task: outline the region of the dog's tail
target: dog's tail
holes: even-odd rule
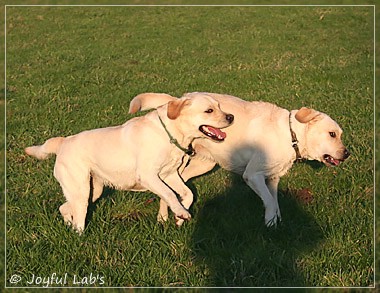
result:
[[[171,101],[177,100],[177,98],[163,93],[144,93],[138,95],[131,100],[129,108],[129,113],[132,114],[141,111],[152,109],[154,109]]]
[[[26,154],[36,157],[38,159],[43,160],[47,158],[50,154],[56,154],[58,151],[62,143],[65,138],[63,137],[55,137],[49,139],[42,145],[27,147],[25,150]]]

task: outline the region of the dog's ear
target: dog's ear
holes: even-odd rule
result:
[[[171,101],[168,103],[167,110],[167,114],[168,118],[173,120],[175,119],[179,116],[181,112],[184,107],[190,104],[190,100],[188,99],[178,99],[180,100]]]
[[[295,117],[299,122],[304,123],[315,122],[321,119],[322,117],[321,113],[313,109],[303,107],[296,113]]]
[[[167,103],[173,100],[177,100],[177,98],[167,94],[161,93],[143,93],[134,97],[130,103],[129,110],[129,114],[133,114],[139,111],[143,111],[152,109],[153,108],[158,108],[158,107]]]

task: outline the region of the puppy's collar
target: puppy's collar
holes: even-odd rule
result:
[[[193,156],[195,155],[195,151],[193,148],[191,142],[189,145],[187,149],[182,147],[178,142],[170,133],[166,127],[166,126],[162,120],[160,116],[161,115],[158,115],[159,121],[160,119],[161,124],[168,135],[170,140],[170,143],[175,145],[175,146],[181,150],[186,154],[192,157]]]
[[[304,161],[304,159],[301,155],[300,151],[299,150],[298,144],[299,142],[296,136],[296,134],[293,130],[291,126],[291,111],[289,114],[289,127],[291,135],[292,141],[292,146],[295,151],[296,155],[296,159],[295,162],[300,162]]]

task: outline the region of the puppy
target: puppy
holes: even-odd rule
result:
[[[71,224],[79,234],[84,230],[86,214],[90,195],[90,180],[92,180],[92,202],[101,196],[104,184],[120,190],[129,190],[138,191],[149,190],[158,195],[175,214],[177,225],[181,225],[184,220],[189,220],[191,216],[188,210],[193,200],[193,194],[180,177],[177,170],[182,163],[182,158],[193,151],[191,145],[196,138],[203,138],[220,142],[224,140],[227,135],[219,129],[230,126],[234,119],[233,115],[222,112],[217,102],[207,94],[202,94],[192,97],[186,97],[172,101],[145,116],[134,118],[119,126],[91,130],[67,137],[57,137],[49,139],[42,145],[25,148],[26,153],[39,159],[45,159],[51,154],[56,154],[56,160],[54,170],[54,175],[61,185],[66,201],[59,209],[66,223]],[[167,208],[165,212],[160,212],[159,220],[167,220],[168,215]],[[182,202],[178,201],[176,193],[180,195]]]
[[[350,156],[342,141],[342,130],[336,122],[324,113],[304,107],[298,110],[289,111],[266,102],[248,102],[233,96],[211,93],[207,93],[219,102],[222,110],[228,109],[235,117],[234,125],[226,129],[227,138],[223,144],[212,144],[205,140],[199,140],[193,143],[196,154],[187,167],[181,169],[181,176],[186,181],[190,178],[206,173],[214,167],[216,163],[226,169],[241,175],[245,181],[262,200],[265,208],[265,222],[267,226],[275,225],[281,217],[277,196],[278,183],[280,179],[292,166],[295,160],[315,160],[323,162],[326,166],[337,166]],[[130,108],[131,112],[153,108],[176,100],[176,98],[165,94],[146,93],[138,95],[131,101]],[[184,96],[195,97],[206,93],[192,93]],[[163,201],[160,208],[162,213],[167,209],[166,205]]]

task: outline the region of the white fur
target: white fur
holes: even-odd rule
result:
[[[84,131],[78,134],[64,138],[60,137],[47,140],[42,146],[34,146],[26,148],[26,153],[43,160],[50,154],[56,154],[56,161],[54,169],[54,175],[60,184],[67,202],[59,208],[65,222],[73,225],[78,232],[82,232],[85,226],[85,221],[90,192],[90,181],[92,177],[93,194],[92,201],[95,201],[101,194],[105,184],[121,190],[149,190],[157,194],[174,213],[177,220],[177,225],[182,224],[183,220],[189,220],[191,216],[188,210],[193,200],[193,195],[191,191],[183,182],[177,171],[182,162],[185,153],[169,141],[168,135],[158,118],[159,115],[172,136],[177,139],[179,144],[185,148],[196,138],[207,138],[198,130],[199,126],[204,124],[219,128],[228,127],[232,121],[227,118],[227,114],[221,111],[217,102],[208,95],[201,95],[194,97],[187,97],[177,100],[141,117],[134,118],[119,126]],[[159,218],[165,221],[168,217],[168,210],[160,212]],[[177,200],[176,193],[181,196],[181,203]],[[213,113],[205,113],[208,109],[213,109]]]
[[[234,124],[226,129],[227,137],[222,144],[214,144],[205,140],[199,140],[194,143],[196,154],[187,167],[181,169],[181,175],[186,182],[190,178],[206,173],[217,164],[226,169],[242,175],[244,180],[261,198],[265,207],[265,222],[268,226],[276,224],[281,217],[277,197],[277,191],[279,180],[292,166],[296,158],[296,153],[292,146],[292,140],[289,125],[289,111],[266,102],[248,102],[233,96],[210,93],[206,93],[218,101],[222,110],[227,110],[235,116]],[[303,108],[291,111],[291,124],[299,142],[299,148],[302,156],[307,159],[321,161],[327,164],[324,158],[325,153],[340,161],[342,161],[348,157],[348,153],[341,140],[342,130],[336,122],[325,114],[312,109]],[[156,97],[153,93],[137,95],[131,103],[139,107],[134,107],[134,111],[154,108],[177,98],[167,95],[160,95]],[[192,93],[186,96],[194,97],[205,93]],[[165,205],[163,201],[159,210],[165,211]],[[331,137],[330,133],[336,133],[336,138]]]

